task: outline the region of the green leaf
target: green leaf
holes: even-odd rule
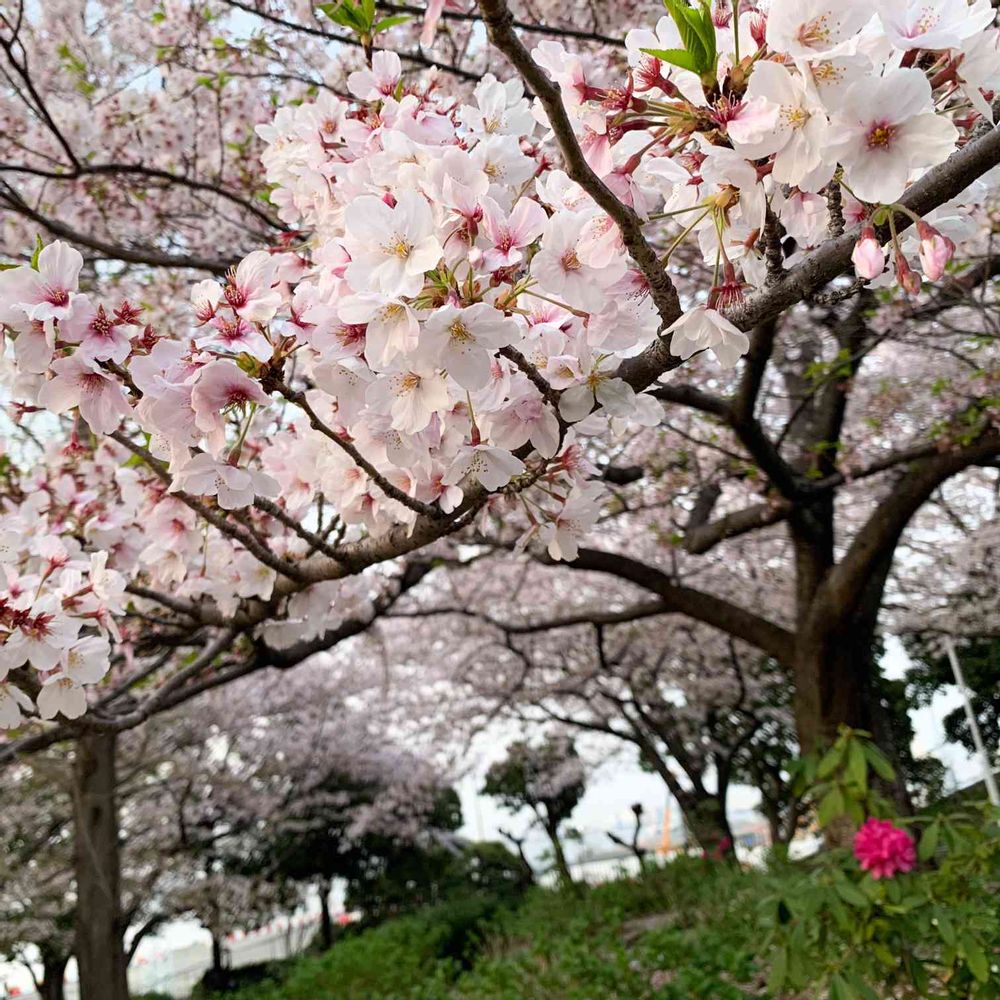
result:
[[[865,814],[861,803],[857,799],[851,798],[846,801],[845,806],[845,812],[856,826],[860,826],[865,821]]]
[[[367,30],[368,26],[365,21],[362,12],[349,0],[337,0],[337,2],[320,4],[318,8],[330,19],[337,24],[357,32],[363,32]]]
[[[894,770],[887,757],[873,744],[866,741],[863,745],[864,752],[869,764],[872,768],[883,780],[890,781],[894,780],[895,776]]]
[[[714,22],[712,18],[711,8],[707,0],[698,0],[701,9],[693,8],[690,18],[693,27],[697,33],[706,53],[707,62],[706,71],[714,70],[717,59],[717,46]]]
[[[839,741],[825,753],[820,761],[817,772],[817,776],[821,779],[827,778],[835,772],[843,763],[845,748],[844,744]]]
[[[40,235],[36,234],[36,241],[33,253],[31,258],[30,265],[32,269],[37,271],[40,268],[38,264],[40,253],[45,248]]]
[[[883,943],[875,941],[870,946],[875,957],[885,966],[891,969],[896,967],[896,958],[892,951]]]
[[[692,66],[683,68],[690,68],[699,75],[708,71],[713,63],[712,55],[704,39],[704,28],[702,22],[703,9],[689,7],[684,0],[663,0],[664,5],[676,25],[684,47],[691,57]],[[714,46],[714,25],[713,27],[713,48]]]
[[[971,973],[980,982],[987,982],[989,977],[989,970],[987,957],[982,947],[977,940],[969,935],[964,935],[962,941],[962,947],[965,955],[965,959]]]
[[[21,265],[14,263],[6,263],[0,262],[0,271],[4,271],[14,269]]]
[[[840,975],[836,973],[830,978],[829,989],[829,994],[830,1000],[857,1000],[857,994],[845,979]]]
[[[926,861],[934,855],[939,841],[940,829],[940,820],[935,820],[926,828],[920,839],[918,850],[918,855],[920,859]]]
[[[867,790],[867,778],[868,764],[862,745],[857,741],[851,741],[849,745],[845,772],[845,776],[849,782],[858,786],[863,790]]]
[[[844,797],[839,787],[835,786],[824,797],[820,802],[817,811],[817,818],[820,825],[824,827],[838,817],[843,816],[845,809],[845,802]]]
[[[834,887],[837,893],[848,905],[860,908],[868,908],[870,901],[853,883],[846,879],[836,881]]]
[[[696,73],[700,72],[695,57],[685,49],[643,49],[642,51],[662,61]]]
[[[941,913],[937,913],[937,926],[940,935],[945,944],[953,948],[957,945],[957,936],[953,925],[950,918]]]
[[[786,981],[788,972],[788,950],[783,947],[776,950],[772,963],[771,969],[767,984],[768,992],[775,994],[780,993]]]
[[[401,14],[382,19],[375,24],[372,29],[372,35],[377,34],[388,30],[413,19],[413,15]]]

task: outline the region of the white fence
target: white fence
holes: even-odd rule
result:
[[[187,998],[194,986],[211,966],[211,942],[207,936],[183,946],[159,949],[142,949],[129,968],[129,986],[134,994],[159,992],[177,998]],[[238,933],[227,937],[224,946],[224,963],[234,968],[287,958],[302,951],[309,943],[317,931],[319,914],[307,914],[276,920],[263,928],[246,934]],[[32,990],[8,985],[6,995],[0,978],[0,999],[37,1000],[37,994]],[[72,977],[66,981],[66,1000],[80,1000],[77,984]]]

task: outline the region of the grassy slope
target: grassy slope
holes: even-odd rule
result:
[[[770,876],[754,873],[737,876],[712,863],[683,861],[634,880],[624,880],[577,891],[534,890],[514,912],[501,913],[475,923],[482,910],[475,903],[451,904],[388,923],[340,942],[327,954],[292,962],[281,983],[241,991],[233,1000],[516,1000],[731,1000],[764,995],[754,959],[754,906]]]

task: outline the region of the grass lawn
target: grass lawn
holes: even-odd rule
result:
[[[763,985],[766,978],[755,954],[761,943],[759,900],[777,887],[781,876],[762,872],[739,873],[717,863],[682,859],[638,878],[557,891],[535,888],[513,909],[499,909],[482,900],[468,899],[446,904],[344,937],[326,954],[301,958],[277,968],[275,981],[227,994],[235,1000],[537,1000],[690,1000],[734,1000],[768,995]]]

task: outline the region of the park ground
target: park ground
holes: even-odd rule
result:
[[[196,991],[197,1000],[226,996],[232,1000],[573,1000],[693,1000],[739,1000],[750,997],[768,997],[766,963],[766,926],[787,875],[778,870],[740,871],[720,862],[683,858],[630,879],[626,877],[597,886],[577,885],[558,889],[532,888],[518,902],[504,904],[481,898],[458,899],[343,936],[328,952],[269,966],[266,981],[222,994]]]

